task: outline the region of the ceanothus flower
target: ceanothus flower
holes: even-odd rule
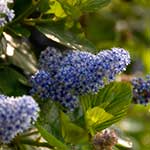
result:
[[[30,128],[31,128],[32,124],[34,124],[38,117],[39,108],[37,103],[35,101],[31,96],[25,96],[25,95],[21,97],[9,97],[2,95],[0,95],[0,143],[10,143],[12,140],[16,135],[25,131]]]
[[[132,80],[133,90],[133,102],[137,104],[139,104],[148,105],[146,104],[150,102],[150,75],[147,75],[145,79],[141,78],[135,78]]]
[[[76,50],[70,50],[63,52],[54,48],[49,47],[44,51],[42,52],[40,57],[39,64],[39,70],[31,78],[31,83],[32,87],[31,94],[38,94],[42,98],[49,98],[55,101],[60,102],[64,106],[73,109],[77,106],[79,96],[84,94],[93,92],[97,93],[99,89],[103,87],[110,82],[114,81],[116,74],[118,74],[125,70],[127,65],[130,63],[130,57],[128,52],[123,49],[119,48],[112,48],[112,50],[106,50],[102,51],[96,55],[88,52]]]
[[[110,82],[114,80],[115,79],[115,75],[125,70],[126,66],[130,63],[130,57],[128,52],[122,49],[114,48],[112,50],[108,50],[102,51],[96,55],[92,54],[88,52],[76,51],[70,51],[64,58],[61,64],[61,66],[58,72],[55,76],[56,80],[57,79],[66,86],[68,86],[72,89],[77,93],[83,94],[91,92],[97,92],[100,88],[104,87],[105,84]]]
[[[71,108],[74,108],[76,104],[77,98],[77,97],[73,95],[69,89],[56,80],[53,79],[49,73],[43,70],[40,70],[36,72],[34,76],[32,76],[30,81],[32,85],[33,88],[30,91],[31,94],[38,94],[40,98],[45,99],[51,98],[52,100],[59,101],[63,106]]]
[[[0,27],[2,27],[9,22],[11,22],[14,17],[15,17],[14,10],[9,8],[8,5],[9,3],[13,3],[13,0],[0,0]]]
[[[52,47],[48,47],[45,51],[41,52],[41,53],[39,61],[39,69],[48,71],[49,73],[50,71],[50,75],[55,75],[58,69],[60,68],[61,64],[60,65],[62,58],[63,60],[63,53],[57,49],[56,49]]]
[[[4,95],[0,95],[0,99],[5,99],[8,98]]]

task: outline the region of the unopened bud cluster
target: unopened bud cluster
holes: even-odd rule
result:
[[[116,143],[117,145],[117,138],[118,140],[117,136],[114,131],[110,130],[107,130],[107,129],[101,132],[98,132],[93,138],[93,143],[95,150],[112,150],[113,147]]]

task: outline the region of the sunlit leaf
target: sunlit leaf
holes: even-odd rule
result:
[[[90,127],[95,126],[100,124],[112,118],[114,116],[108,113],[103,109],[97,106],[93,108],[90,108],[87,110],[85,116],[86,114],[86,122],[89,128]]]
[[[94,45],[89,42],[86,38],[83,38],[72,33],[66,30],[65,27],[64,27],[62,22],[58,22],[60,23],[51,23],[37,26],[37,29],[43,33],[46,37],[55,41],[61,44],[71,48],[76,49],[88,51],[96,51],[96,49]]]
[[[77,20],[82,14],[81,9],[80,11],[80,7],[81,1],[79,0],[69,0],[71,1],[67,0],[58,0],[66,14],[69,16],[71,16],[72,19]]]
[[[142,54],[142,58],[145,68],[146,72],[149,73],[150,69],[150,52],[149,54],[150,49],[148,49],[144,50],[146,49],[142,50],[145,52],[143,53]]]
[[[66,17],[66,14],[61,6],[61,5],[58,1],[54,0],[53,0],[51,6],[50,4],[50,9],[45,13],[49,14],[53,14],[57,17],[61,17],[62,18]]]
[[[132,95],[132,91],[130,85],[125,83],[112,83],[104,87],[103,89],[102,89],[95,95],[90,94],[82,97],[80,100],[81,100],[82,107],[85,113],[89,108],[92,108],[96,106],[98,106],[102,108],[108,113],[113,115],[113,117],[106,121],[102,123],[96,125],[95,129],[100,130],[104,129],[116,122],[126,115],[129,105],[131,101]]]
[[[22,38],[18,39],[19,38],[14,38],[14,37],[10,35],[5,33],[4,35],[7,40],[7,48],[5,50],[5,55],[6,53],[9,57],[8,58],[9,62],[17,66],[30,73],[34,73],[36,70],[36,59],[34,55],[33,50],[31,47],[30,43],[29,42],[26,38]]]
[[[90,11],[90,12],[98,10],[100,7],[103,7],[110,3],[111,0],[83,0],[81,7],[81,10],[86,11]]]

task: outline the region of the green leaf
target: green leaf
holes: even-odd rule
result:
[[[38,5],[40,5],[40,1],[43,1],[41,0],[16,0],[15,3],[15,4],[13,8],[15,12],[15,19],[9,24],[13,24],[17,22],[22,22],[24,19],[29,17],[32,13],[38,9]]]
[[[57,2],[58,5],[55,8],[55,12],[58,8],[59,11],[60,5],[61,3],[61,10],[65,12],[69,17],[70,15],[73,20],[77,20],[84,12],[93,12],[97,10],[102,7],[106,6],[110,1],[111,0],[72,0],[74,1],[70,0],[55,0],[53,1]],[[59,8],[58,6],[59,4]]]
[[[93,108],[90,108],[87,110],[85,116],[86,114],[85,118],[86,116],[86,123],[88,126],[88,128],[93,127],[102,123],[112,118],[114,116],[108,113],[103,109],[97,106]]]
[[[113,117],[106,121],[96,125],[95,128],[95,129],[100,130],[104,129],[113,124],[117,122],[123,117],[126,115],[126,114],[132,98],[132,91],[130,85],[125,83],[112,83],[106,86],[102,89],[95,95],[90,94],[82,97],[80,98],[83,110],[86,113],[87,110],[96,106],[103,108],[106,112],[113,115]]]
[[[0,70],[0,88],[2,92],[3,93],[10,96],[12,95],[15,96],[19,96],[27,93],[28,89],[24,84],[21,84],[27,82],[25,77],[21,74],[13,69],[6,67],[1,67]]]
[[[30,0],[15,0],[15,4],[13,8],[15,11],[15,15],[18,16],[24,12],[32,3],[32,1]]]
[[[81,4],[80,0],[72,0],[74,1],[66,0],[68,1],[64,0],[58,0],[58,1],[61,5],[65,13],[74,20],[78,20],[79,18],[82,14],[81,10],[80,9],[80,2]]]
[[[50,8],[49,4],[49,0],[41,0],[39,3],[39,8],[40,12],[45,12]]]
[[[49,14],[53,14],[57,17],[63,18],[66,17],[66,14],[61,6],[61,4],[55,0],[52,1],[53,5],[52,3],[50,9],[45,13]]]
[[[114,146],[113,149],[114,150],[120,150],[120,149]]]
[[[21,37],[27,37],[27,39],[30,35],[30,31],[26,28],[20,25],[20,24],[16,24],[8,28],[10,29],[10,30],[18,36]]]
[[[44,101],[38,100],[41,102],[39,102],[41,110],[40,112],[40,116],[41,116],[39,120],[40,121],[40,125],[49,132],[53,134],[55,136],[60,139],[62,139],[61,131],[60,126],[59,111],[59,106],[58,108],[55,102],[54,104],[54,102],[50,100],[46,101]]]
[[[64,138],[66,142],[74,144],[80,144],[88,142],[88,138],[89,139],[87,131],[82,128],[71,122],[69,118],[65,113],[61,112],[61,123],[62,131],[62,135]]]
[[[68,150],[68,147],[63,143],[51,134],[41,126],[37,123],[36,122],[36,126],[38,129],[43,138],[51,145],[58,148],[60,150]]]
[[[71,48],[76,49],[88,51],[96,51],[96,49],[94,45],[89,42],[86,38],[81,37],[74,34],[65,29],[65,26],[63,26],[63,22],[61,22],[53,23],[55,22],[47,24],[39,25],[38,24],[37,29],[41,32],[48,38],[53,40],[61,44]]]
[[[109,4],[111,0],[81,0],[83,1],[80,7],[82,11],[85,11],[92,12],[97,10],[101,7],[103,7]]]

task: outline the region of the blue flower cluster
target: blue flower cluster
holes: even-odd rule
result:
[[[50,98],[53,100],[58,101],[64,106],[73,109],[77,106],[78,100],[79,95],[82,95],[87,93],[92,92],[96,93],[102,87],[115,79],[115,75],[125,70],[127,65],[130,63],[130,57],[128,52],[123,49],[119,48],[112,48],[112,50],[108,50],[102,51],[96,55],[92,54],[88,52],[75,50],[69,50],[66,52],[62,52],[52,47],[48,47],[45,51],[42,52],[40,57],[39,64],[39,70],[31,78],[31,83],[32,87],[31,94],[38,94],[42,98]]]
[[[150,75],[147,75],[145,79],[141,78],[135,78],[132,80],[133,90],[133,99],[134,103],[139,104],[148,105],[146,104],[150,102]]]
[[[8,6],[9,3],[13,3],[13,0],[0,0],[0,27],[2,27],[8,22],[13,21],[11,20],[15,17],[14,10],[10,9]]]
[[[0,143],[10,143],[13,138],[18,134],[23,132],[30,128],[33,123],[37,120],[39,109],[38,105],[31,96],[25,96],[19,97],[13,98],[15,97],[9,97],[2,95],[0,95]]]

